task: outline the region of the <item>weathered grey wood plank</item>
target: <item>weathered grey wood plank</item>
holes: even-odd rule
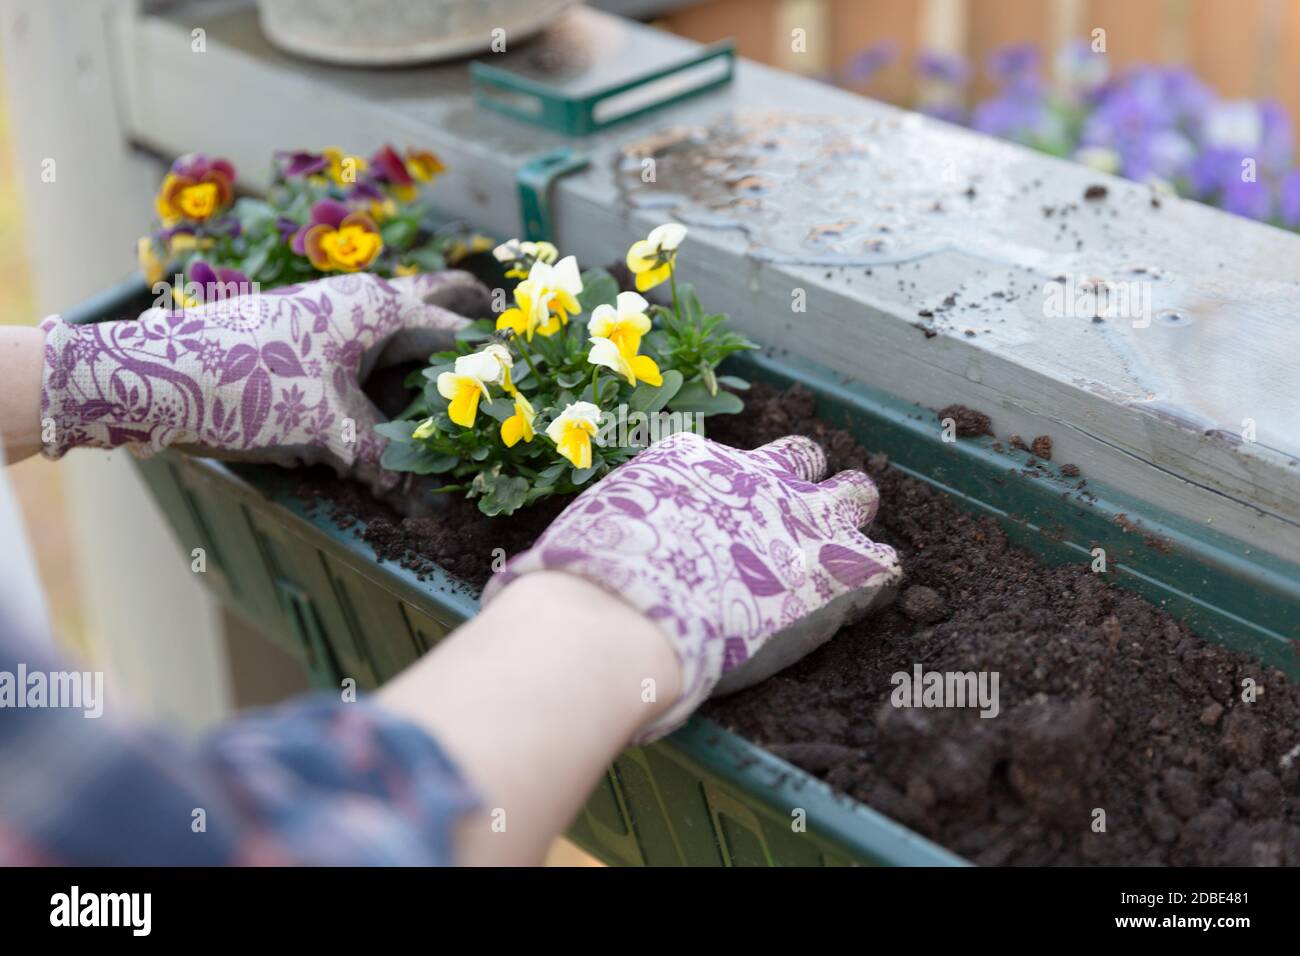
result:
[[[592,156],[592,167],[557,186],[555,214],[559,244],[590,262],[605,260],[669,214],[695,225],[683,273],[753,335],[930,408],[960,401],[991,414],[998,435],[1053,436],[1057,462],[1076,462],[1086,475],[1230,534],[1242,542],[1300,562],[1300,432],[1299,322],[1300,238],[1169,197],[1154,206],[1150,190],[747,62],[731,88],[572,144]],[[561,137],[477,109],[469,98],[464,65],[389,71],[356,71],[292,61],[266,46],[251,12],[235,6],[144,19],[126,50],[130,127],[139,139],[167,151],[202,149],[230,154],[255,182],[273,146],[335,143],[362,150],[387,139],[424,144],[441,151],[452,170],[434,196],[445,209],[505,235],[519,230],[513,175],[526,158],[565,143]],[[1094,323],[1088,315],[1046,315],[1045,284],[1055,276],[1121,283],[1144,307],[1137,316]],[[614,47],[634,56],[638,25],[584,10],[569,35],[594,49]],[[659,144],[652,186],[619,172],[647,141]],[[190,52],[190,29],[207,29],[207,53]],[[807,312],[792,311],[795,289],[806,293]],[[1105,199],[1083,199],[1093,183],[1106,186]]]

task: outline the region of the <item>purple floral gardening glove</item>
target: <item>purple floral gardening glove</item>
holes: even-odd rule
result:
[[[115,447],[126,444],[147,455],[169,446],[218,457],[296,464],[327,463],[383,492],[397,483],[397,476],[378,467],[385,440],[372,430],[384,418],[358,385],[378,366],[419,358],[450,346],[456,330],[489,310],[489,292],[467,272],[446,272],[388,279],[365,273],[343,274],[303,284],[228,296],[209,295],[206,304],[176,310],[154,307],[135,319],[74,326],[55,316],[42,323],[46,335],[41,407],[46,456],[56,458],[75,446]]]
[[[683,673],[683,694],[673,707],[638,739],[651,741],[675,728],[712,693],[729,693],[754,683],[789,665],[829,639],[844,624],[890,598],[902,572],[893,548],[868,540],[860,531],[874,516],[880,499],[872,479],[859,471],[844,471],[821,483],[827,460],[817,443],[792,435],[753,451],[736,450],[688,432],[661,440],[581,494],[542,535],[530,550],[514,557],[486,587],[483,600],[489,601],[510,581],[535,570],[561,570],[578,575],[618,595],[658,623],[674,645]]]

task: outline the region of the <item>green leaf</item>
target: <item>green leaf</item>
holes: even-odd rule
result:
[[[719,376],[717,380],[720,385],[735,391],[746,391],[750,389],[751,385],[747,380],[737,376],[728,375]]]
[[[553,485],[563,474],[569,467],[568,462],[558,462],[544,469],[537,474],[536,481],[538,485]]]
[[[600,465],[593,465],[584,469],[574,468],[571,473],[571,480],[574,485],[580,486],[590,479],[599,469]]]
[[[557,384],[566,389],[571,389],[578,386],[589,378],[591,372],[582,370],[567,371],[556,375],[555,380]]]
[[[456,456],[433,451],[421,445],[392,441],[384,450],[380,463],[383,467],[393,471],[408,472],[422,475],[437,474],[449,471],[459,463],[460,459]]]
[[[710,394],[705,383],[697,379],[685,384],[669,403],[669,408],[674,411],[687,412],[706,415],[721,414],[733,414],[742,410],[745,404],[739,397],[729,392],[720,391],[715,395]]]
[[[418,225],[409,219],[397,217],[389,220],[380,228],[380,234],[385,246],[389,248],[401,250],[405,249],[414,238],[418,230]]]
[[[488,516],[505,515],[511,514],[525,503],[530,487],[526,479],[515,476],[498,476],[487,493],[479,498],[478,506],[481,512]]]
[[[583,312],[589,313],[598,306],[604,304],[614,305],[619,291],[618,282],[604,269],[595,268],[582,273],[583,291],[578,298]]]
[[[380,435],[399,442],[411,442],[414,429],[417,425],[416,421],[404,420],[393,421],[380,423],[373,426],[373,431]]]
[[[454,364],[440,364],[433,365],[423,370],[423,377],[436,384],[438,378],[442,373],[454,371]]]
[[[446,260],[441,251],[434,244],[428,244],[406,251],[403,255],[403,259],[418,266],[425,272],[437,272],[446,268]]]
[[[488,402],[479,404],[480,409],[496,420],[503,422],[514,415],[515,411],[514,401],[504,398],[496,398]]]
[[[642,383],[633,391],[627,402],[629,410],[651,413],[661,410],[681,389],[683,382],[683,375],[673,368],[663,372],[663,384],[657,387]]]

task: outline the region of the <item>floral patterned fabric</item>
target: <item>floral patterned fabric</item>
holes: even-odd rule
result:
[[[73,327],[57,317],[47,318],[42,404],[46,456],[56,458],[74,446],[116,447],[127,444],[148,455],[172,444],[219,457],[254,458],[288,464],[326,462],[379,490],[393,486],[397,477],[378,468],[384,440],[372,430],[383,417],[358,386],[376,365],[420,358],[450,346],[456,330],[489,310],[489,291],[468,273],[446,272],[388,279],[371,274],[348,274],[262,292],[214,282],[205,291],[204,304],[184,309],[151,308],[136,319]]]
[[[653,740],[680,725],[712,692],[730,692],[752,684],[798,659],[830,638],[843,624],[890,595],[902,572],[893,548],[868,539],[859,531],[873,520],[880,498],[873,482],[862,472],[846,471],[821,482],[827,464],[823,451],[809,439],[792,435],[754,451],[738,450],[683,432],[660,441],[580,495],[541,536],[532,549],[512,559],[484,590],[484,601],[490,601],[509,581],[536,570],[561,570],[581,576],[618,595],[653,619],[672,641],[683,670],[683,694],[666,715],[643,733],[640,740]]]

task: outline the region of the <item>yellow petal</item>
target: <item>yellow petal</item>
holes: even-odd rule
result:
[[[657,257],[659,251],[646,240],[638,240],[629,248],[626,259],[627,266],[634,273],[640,273],[652,268]]]
[[[637,355],[630,360],[632,371],[635,378],[657,387],[662,385],[663,381],[662,375],[656,363],[649,356]]]
[[[503,443],[508,447],[512,447],[522,439],[531,440],[530,430],[526,421],[522,415],[516,414],[505,420],[501,426],[500,433]]]
[[[499,331],[507,328],[512,330],[518,335],[524,334],[527,330],[527,318],[522,310],[518,308],[511,308],[502,313],[496,321],[496,329]]]
[[[472,427],[476,417],[478,403],[482,392],[480,388],[470,383],[460,383],[457,388],[455,396],[451,401],[448,408],[448,415],[454,423],[466,427]]]
[[[639,292],[644,292],[657,286],[668,279],[671,273],[671,266],[666,263],[636,274],[636,287]]]
[[[591,442],[591,436],[583,429],[579,427],[574,427],[567,430],[557,447],[560,454],[572,463],[576,468],[583,469],[590,467],[592,459]]]

